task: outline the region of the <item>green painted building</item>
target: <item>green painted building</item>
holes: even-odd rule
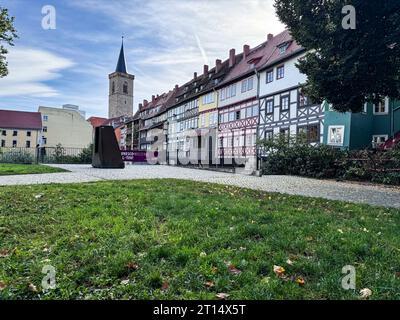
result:
[[[325,104],[324,131],[323,140],[324,144],[330,145],[346,149],[361,149],[374,147],[392,138],[400,132],[400,101],[398,101],[387,98],[378,105],[370,103],[365,103],[362,113],[340,113],[332,109],[330,105]]]

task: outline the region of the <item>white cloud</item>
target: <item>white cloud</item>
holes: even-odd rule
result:
[[[14,47],[9,50],[7,57],[9,70],[9,76],[0,79],[0,97],[15,96],[48,97],[56,96],[59,92],[45,82],[55,79],[59,77],[61,71],[74,65],[72,61],[56,55],[50,52],[27,47]]]
[[[121,1],[83,0],[75,0],[72,5],[91,12],[99,12],[110,17],[121,30],[132,30],[132,36],[125,31],[126,47],[134,47],[139,35],[146,44],[145,50],[131,50],[127,55],[131,54],[135,57],[127,57],[129,70],[139,68],[142,74],[136,74],[135,101],[139,102],[143,99],[148,99],[151,95],[167,91],[173,87],[175,83],[182,84],[191,79],[194,71],[202,72],[202,67],[206,60],[213,66],[215,59],[225,60],[228,56],[229,49],[236,48],[237,52],[241,51],[245,43],[253,47],[265,41],[268,33],[277,33],[283,31],[284,27],[277,18],[273,6],[273,0],[175,0]],[[130,65],[130,61],[134,62],[134,66]]]

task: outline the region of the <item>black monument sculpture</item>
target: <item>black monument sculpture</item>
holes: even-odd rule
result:
[[[95,168],[122,169],[126,166],[122,159],[121,154],[114,130],[113,126],[101,126],[96,128],[95,127],[94,145],[92,161],[92,166]]]

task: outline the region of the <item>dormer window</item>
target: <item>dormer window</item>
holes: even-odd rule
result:
[[[285,43],[283,44],[282,44],[279,46],[278,47],[280,55],[284,54],[284,52],[285,54],[289,45],[287,44],[289,43]]]

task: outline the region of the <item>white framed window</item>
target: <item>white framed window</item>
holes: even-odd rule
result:
[[[328,131],[327,143],[328,145],[337,146],[343,146],[344,142],[345,127],[343,126],[329,126]]]
[[[284,74],[285,68],[284,70],[284,65],[280,65],[282,66],[277,67],[277,80],[284,78]]]
[[[385,99],[378,103],[379,104],[374,104],[373,107],[374,115],[387,115],[389,112],[389,100],[390,99],[386,98]]]
[[[266,105],[265,110],[266,108],[266,114],[272,114],[274,109],[274,99],[270,99],[266,101]]]
[[[48,115],[43,115],[43,121],[48,121]]]
[[[388,139],[388,135],[373,135],[372,140],[372,145],[374,149],[380,145],[384,144]]]
[[[274,74],[274,70],[272,69],[268,71],[267,70],[266,77],[266,83],[268,83],[273,82]]]
[[[254,77],[250,77],[250,78],[243,80],[241,86],[241,92],[243,93],[249,91],[251,91],[253,89],[253,85]]]
[[[211,92],[207,94],[202,97],[202,101],[204,105],[214,103],[214,92]]]

